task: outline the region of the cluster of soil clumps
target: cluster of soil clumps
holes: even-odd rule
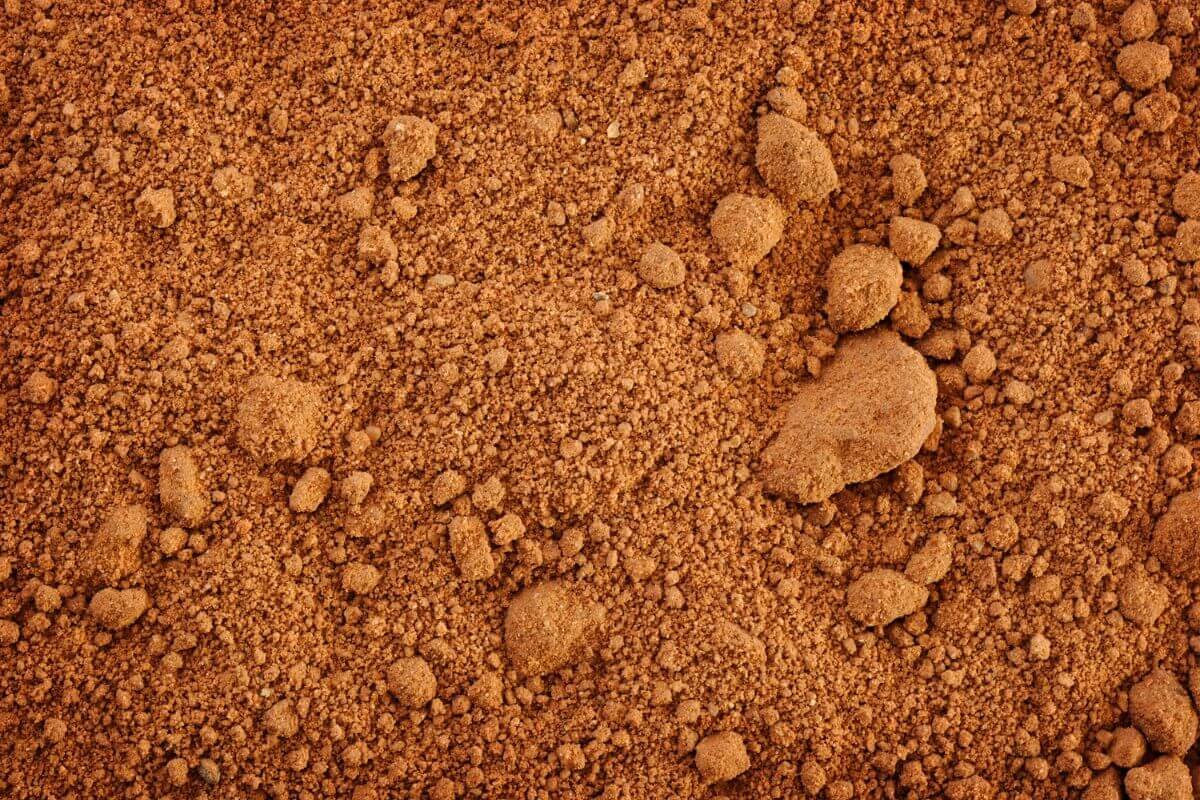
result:
[[[1183,800],[1200,788],[1200,494],[1194,455],[1200,436],[1200,9],[1186,0],[693,3],[271,3],[4,0],[0,15],[0,798],[167,798],[739,797]]]

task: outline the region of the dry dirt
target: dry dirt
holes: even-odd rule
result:
[[[1073,0],[451,3],[2,0],[0,41],[0,798],[871,798],[1183,800],[1200,781],[1193,696],[1200,691],[1200,481],[1192,459],[1200,432],[1200,41],[1197,0]]]

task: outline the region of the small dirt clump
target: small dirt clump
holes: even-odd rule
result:
[[[1075,187],[1086,188],[1090,185],[1094,173],[1090,164],[1085,156],[1078,154],[1065,156],[1056,154],[1050,157],[1050,172],[1057,179]]]
[[[1122,38],[1128,42],[1143,40],[1150,38],[1158,29],[1159,24],[1157,15],[1151,3],[1146,0],[1136,0],[1125,9],[1120,18],[1120,30]]]
[[[778,195],[794,203],[813,203],[821,201],[838,188],[839,180],[829,149],[816,133],[797,122],[779,114],[769,113],[760,118],[758,125],[758,139],[756,151],[756,163],[759,172],[770,189]]]
[[[977,223],[977,239],[980,244],[992,246],[1006,244],[1012,239],[1014,232],[1012,219],[1006,210],[1002,208],[993,208],[985,211],[981,214]]]
[[[1174,256],[1178,261],[1189,262],[1200,260],[1200,219],[1187,219],[1179,225],[1173,243]]]
[[[1134,118],[1140,127],[1151,133],[1163,133],[1167,131],[1174,125],[1181,108],[1181,101],[1175,93],[1164,91],[1155,91],[1137,100],[1133,105]]]
[[[159,470],[159,496],[163,509],[182,527],[195,527],[205,520],[211,506],[211,501],[201,482],[199,472],[191,451],[188,447],[181,445],[164,450],[160,455]]]
[[[755,378],[762,372],[765,360],[765,348],[762,342],[752,335],[741,330],[733,330],[721,333],[716,337],[715,346],[717,360],[724,371],[734,378]]]
[[[678,287],[684,282],[686,272],[682,259],[673,249],[660,242],[654,242],[646,248],[638,265],[638,275],[651,287],[662,290]]]
[[[405,657],[397,660],[388,667],[386,676],[387,688],[403,707],[412,709],[423,707],[437,696],[437,681],[432,669],[424,658],[416,657]]]
[[[901,341],[896,333],[879,330],[847,338],[819,377],[806,382],[788,405],[782,429],[761,455],[761,476],[765,490],[801,503],[818,503],[849,484],[865,481],[891,470],[915,455],[934,428],[937,382],[922,355]]]
[[[359,256],[369,263],[375,266],[381,266],[390,261],[395,261],[398,254],[398,248],[387,229],[378,225],[367,224],[363,227],[358,240],[357,249]]]
[[[903,271],[899,260],[889,249],[856,243],[832,258],[826,273],[827,315],[834,330],[841,332],[864,330],[884,319],[899,300]]]
[[[151,601],[145,589],[135,588],[125,589],[105,588],[93,595],[88,607],[89,614],[97,623],[110,630],[120,630],[128,627],[138,620],[149,607]]]
[[[85,556],[92,574],[99,580],[112,585],[133,573],[141,566],[140,548],[147,532],[148,516],[145,508],[139,505],[129,505],[113,509],[99,528]]]
[[[1191,776],[1187,767],[1178,757],[1162,756],[1146,765],[1132,769],[1126,775],[1124,785],[1129,800],[1189,800],[1193,797]]]
[[[482,520],[475,516],[457,516],[450,522],[449,529],[450,544],[454,560],[463,579],[470,581],[481,581],[491,577],[495,572],[495,564],[493,559],[485,525]]]
[[[380,571],[372,565],[360,562],[354,562],[345,566],[342,571],[342,586],[346,591],[356,595],[366,595],[371,593],[379,583],[382,577]]]
[[[941,581],[951,569],[953,554],[953,545],[948,536],[942,533],[935,533],[929,537],[928,541],[910,557],[904,572],[905,577],[920,585],[928,585]]]
[[[1200,529],[1200,490],[1192,490],[1175,496],[1155,524],[1151,541],[1151,551],[1172,574],[1190,580],[1200,580],[1200,547],[1195,532]]]
[[[749,269],[762,260],[779,241],[783,234],[785,215],[781,206],[773,199],[735,193],[726,196],[720,200],[710,219],[710,231],[720,250],[732,266],[739,269]]]
[[[57,384],[46,372],[38,370],[31,374],[21,386],[21,397],[25,402],[36,405],[44,405],[52,399],[57,388]]]
[[[1150,627],[1166,609],[1169,603],[1169,594],[1167,589],[1144,574],[1134,574],[1122,580],[1117,589],[1118,609],[1126,619],[1142,627]]]
[[[139,196],[135,202],[135,210],[140,218],[157,228],[168,228],[176,221],[176,212],[174,194],[169,188],[147,188]]]
[[[310,513],[318,509],[324,501],[331,486],[331,477],[328,471],[319,467],[310,467],[301,476],[295,484],[289,496],[288,505],[291,510],[298,513]]]
[[[734,731],[724,731],[704,737],[696,746],[695,763],[704,783],[709,784],[731,780],[750,768],[750,760],[742,736]]]
[[[1167,79],[1171,72],[1171,57],[1169,48],[1165,45],[1144,41],[1140,41],[1124,46],[1119,52],[1116,59],[1117,72],[1128,85],[1139,90],[1149,90]]]
[[[383,135],[383,141],[387,155],[389,176],[395,181],[407,181],[417,176],[436,155],[438,130],[433,123],[416,116],[403,115],[388,123]]]
[[[1170,672],[1156,668],[1144,678],[1133,685],[1129,693],[1129,713],[1134,725],[1144,734],[1151,747],[1158,753],[1183,755],[1196,740],[1198,720],[1188,693]]]
[[[260,375],[251,379],[237,410],[236,419],[238,444],[259,464],[265,466],[281,461],[299,461],[309,454],[316,445],[320,433],[321,417],[321,398],[315,387],[294,379],[281,379],[266,375]]]
[[[297,733],[299,729],[299,718],[290,699],[282,699],[273,704],[266,712],[263,717],[263,724],[266,729],[275,735],[284,738],[289,738]]]
[[[892,569],[877,569],[863,575],[851,583],[846,594],[846,610],[852,618],[866,626],[882,626],[920,610],[928,600],[929,594],[928,589]]]
[[[1114,731],[1109,747],[1108,753],[1114,765],[1124,768],[1131,768],[1141,764],[1147,752],[1147,745],[1144,735],[1134,727],[1122,727]]]
[[[1200,218],[1200,172],[1189,172],[1182,175],[1176,182],[1172,192],[1172,205],[1176,213],[1187,219]]]
[[[903,206],[911,206],[915,204],[927,187],[928,183],[922,164],[916,156],[906,153],[895,155],[890,161],[891,179],[893,196]]]
[[[431,500],[435,507],[443,506],[462,494],[467,489],[467,480],[461,473],[455,470],[446,470],[438,475],[434,481],[431,492]]]
[[[514,668],[523,675],[533,677],[555,671],[581,657],[596,629],[604,617],[603,609],[570,592],[561,582],[543,582],[525,589],[512,600],[505,615],[504,626],[505,649]]]
[[[942,232],[932,223],[908,217],[898,216],[891,219],[888,230],[888,240],[890,248],[900,260],[915,266],[921,266],[933,254],[942,238]]]

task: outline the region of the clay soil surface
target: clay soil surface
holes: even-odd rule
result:
[[[1193,0],[822,0],[464,3],[207,0],[3,0],[0,9],[0,798],[351,798],[828,798],[1185,800],[1200,783],[1195,695],[1200,694],[1200,278],[1200,4]]]

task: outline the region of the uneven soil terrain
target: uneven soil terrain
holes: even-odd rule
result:
[[[1194,0],[824,0],[466,3],[208,0],[4,0],[0,12],[0,798],[829,798],[1184,800],[1200,783],[1195,698],[1200,694],[1200,495],[1194,458],[1200,431],[1200,5]]]

